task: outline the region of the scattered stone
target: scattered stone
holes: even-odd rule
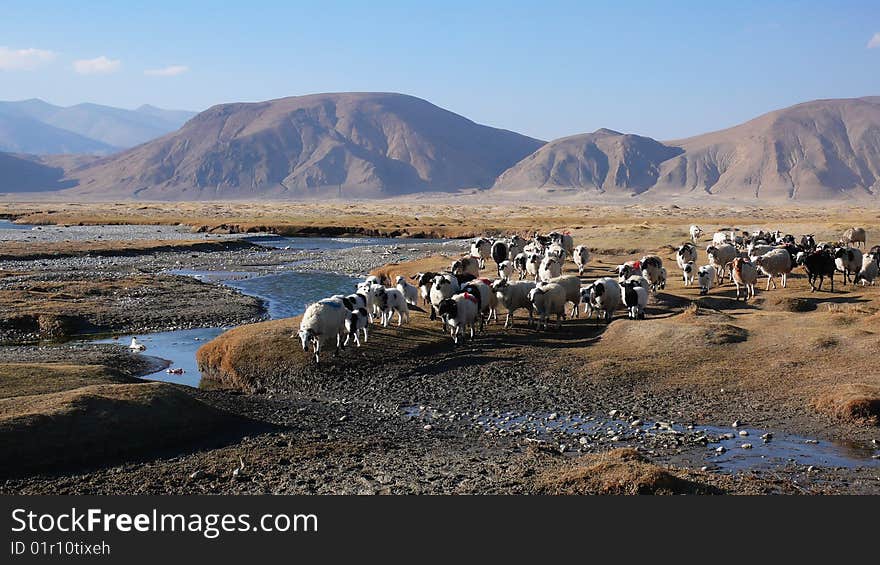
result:
[[[727,448],[723,446],[718,446],[715,451],[720,454],[725,453],[727,450]]]
[[[743,443],[741,446],[742,449],[750,449],[752,448],[752,444],[750,443]]]
[[[772,432],[768,432],[760,436],[762,440],[766,443],[772,440],[773,436]]]
[[[642,425],[642,421],[638,419],[636,419],[630,423],[630,426],[634,428],[639,427]]]
[[[814,445],[819,444],[819,441],[814,439],[808,439],[803,442],[806,444]]]
[[[743,437],[747,437],[749,435],[748,431],[744,430],[740,430],[739,433],[739,435]]]
[[[616,418],[619,413],[619,411],[615,409],[614,409],[609,412],[609,417],[612,418]]]
[[[431,431],[433,428],[434,427],[430,424],[425,424],[422,428],[426,431]]]
[[[558,415],[555,411],[548,416],[549,421],[550,420],[556,420],[558,417]]]

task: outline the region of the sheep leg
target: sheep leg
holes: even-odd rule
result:
[[[368,339],[368,332],[367,327],[365,327],[362,329],[364,336],[364,343],[367,343]]]
[[[782,276],[782,287],[785,288],[786,288],[787,282],[787,273],[783,273]]]

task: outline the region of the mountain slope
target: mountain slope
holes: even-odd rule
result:
[[[134,111],[88,103],[67,107],[56,106],[37,99],[12,102],[0,102],[0,117],[28,119],[84,137],[99,143],[103,149],[86,149],[85,152],[106,153],[119,148],[131,147],[161,136],[177,129],[196,113],[183,111],[165,110],[146,105]],[[28,152],[43,154],[55,153],[56,137],[45,135],[45,146],[31,143]],[[10,140],[8,145],[12,147],[14,140]]]
[[[65,169],[63,165],[50,162],[45,162],[35,156],[6,153],[0,153],[0,192],[27,192],[60,190],[72,186],[74,182],[63,179]]]
[[[744,198],[770,198],[827,199],[843,195],[857,197],[870,196],[880,192],[880,97],[867,97],[856,99],[816,100],[769,113],[735,127],[682,140],[667,142],[683,149],[683,154],[664,164],[655,190],[701,192]]]
[[[107,144],[42,122],[26,116],[16,115],[9,115],[0,113],[0,151],[37,154],[86,153],[95,154],[106,154],[114,152],[118,149]]]
[[[572,136],[552,141],[500,175],[493,187],[498,190],[512,190],[534,188],[556,189],[565,188],[617,193],[640,193],[652,187],[656,182],[662,162],[682,152],[679,148],[666,146],[650,138],[625,134],[606,129],[601,129],[591,133]]]
[[[417,98],[399,94],[375,93],[337,93],[285,98],[266,102],[226,104],[212,107],[188,121],[179,131],[99,162],[75,174],[81,185],[73,193],[98,197],[129,196],[170,199],[243,197],[258,195],[301,196],[342,194],[348,197],[373,197],[428,190],[454,190],[462,188],[490,186],[498,174],[544,143],[509,131],[483,126]]]
[[[725,198],[779,200],[783,199],[824,200],[840,198],[873,198],[880,195],[880,96],[854,99],[818,100],[771,112],[738,126],[681,140],[660,142],[647,138],[603,130],[552,141],[499,176],[494,188],[501,191],[535,189],[571,192],[584,189],[623,195],[646,194],[659,196],[682,195],[698,196],[719,195]]]

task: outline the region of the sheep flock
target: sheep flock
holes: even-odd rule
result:
[[[668,271],[661,256],[651,254],[629,260],[593,281],[581,280],[590,258],[590,248],[583,243],[576,246],[571,234],[555,231],[548,234],[535,233],[528,239],[519,235],[501,238],[479,237],[471,241],[469,254],[454,261],[445,272],[420,272],[390,280],[382,276],[370,275],[349,295],[335,295],[309,305],[302,318],[298,333],[302,346],[318,363],[321,351],[333,347],[337,354],[353,340],[357,348],[368,341],[370,324],[407,324],[412,309],[428,312],[439,328],[450,334],[455,344],[472,338],[488,324],[498,321],[498,310],[503,308],[505,329],[512,327],[515,313],[523,309],[528,315],[528,327],[536,329],[562,328],[562,321],[583,315],[609,324],[619,310],[632,320],[644,319],[649,298],[666,288]],[[676,266],[685,287],[698,285],[700,296],[709,294],[728,282],[735,286],[737,300],[754,299],[760,279],[766,278],[766,291],[786,287],[789,274],[796,269],[804,269],[812,292],[820,291],[826,282],[834,292],[834,274],[840,274],[844,284],[873,285],[880,274],[880,245],[866,250],[866,234],[864,228],[848,228],[837,242],[816,242],[813,234],[794,235],[763,229],[749,231],[729,229],[715,231],[703,249],[701,240],[709,234],[695,224],[689,228],[690,239],[675,248]],[[567,260],[575,264],[578,275],[562,273]],[[494,276],[486,277],[481,271],[489,269],[490,261],[495,263]]]

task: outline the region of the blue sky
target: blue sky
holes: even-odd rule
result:
[[[730,126],[776,108],[816,98],[880,95],[880,34],[880,4],[880,0],[827,2],[568,1],[400,2],[381,1],[243,2],[120,2],[50,2],[5,0],[0,19],[0,101],[38,97],[63,106],[85,101],[127,107],[148,103],[165,107],[199,110],[222,102],[259,100],[327,91],[394,91],[415,95],[480,122],[548,139],[606,127],[667,140]]]

